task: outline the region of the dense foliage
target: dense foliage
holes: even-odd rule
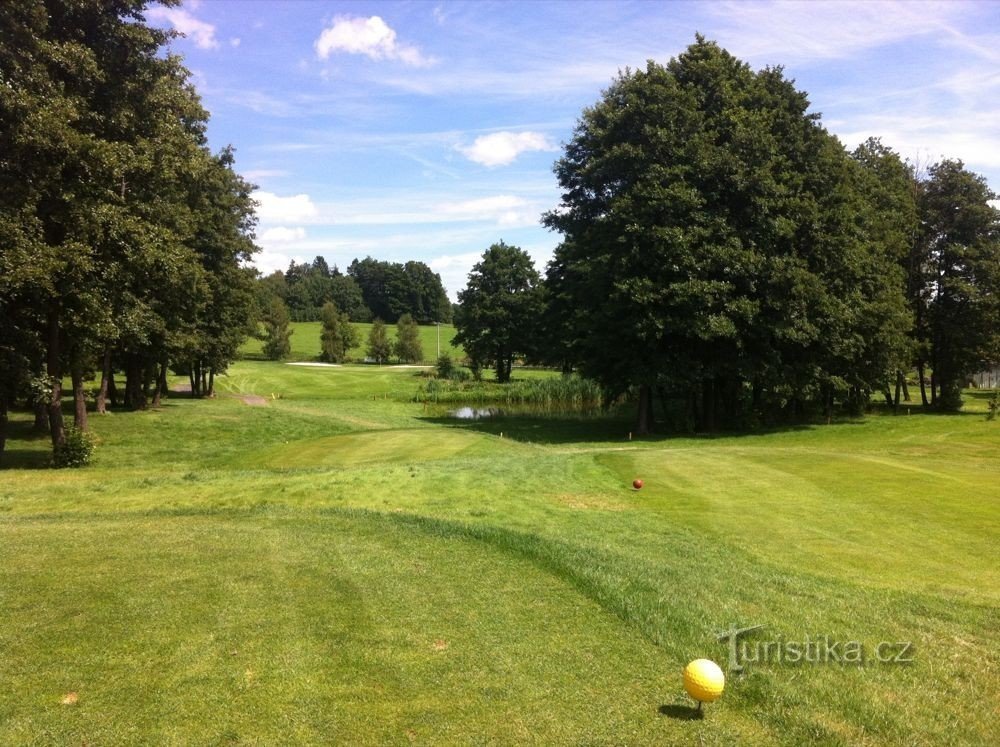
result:
[[[507,245],[502,241],[491,246],[471,271],[467,286],[459,295],[459,310],[455,322],[457,333],[453,341],[464,346],[474,370],[484,367],[494,367],[497,382],[509,382],[514,358],[533,354],[544,304],[540,279],[529,255],[519,247]]]
[[[417,324],[410,314],[404,314],[398,319],[394,348],[397,358],[403,363],[418,363],[423,360],[423,351]]]
[[[208,117],[177,56],[162,52],[171,34],[149,27],[144,20],[145,0],[28,0],[0,5],[0,296],[0,431],[10,403],[24,397],[48,425],[55,454],[63,453],[67,438],[61,410],[63,375],[71,376],[75,406],[75,426],[83,432],[88,427],[84,380],[96,371],[102,374],[97,410],[119,395],[114,373],[125,372],[124,402],[135,409],[159,400],[169,364],[190,374],[194,392],[211,395],[215,373],[225,370],[252,324],[254,270],[245,266],[253,252],[254,204],[250,196],[252,187],[233,171],[233,151],[209,152],[204,134]]]
[[[611,396],[634,389],[639,395],[638,433],[652,428],[654,395],[680,422],[707,429],[832,411],[838,405],[855,413],[912,361],[918,338],[912,337],[915,298],[927,308],[924,324],[945,324],[943,306],[961,308],[995,330],[997,317],[986,297],[996,298],[997,282],[986,270],[997,262],[996,211],[988,206],[989,191],[968,174],[966,193],[976,206],[972,233],[928,220],[937,184],[954,167],[935,167],[919,201],[926,229],[920,242],[917,191],[912,171],[878,141],[868,142],[851,157],[808,110],[808,99],[776,68],[755,72],[714,44],[700,38],[676,59],[619,75],[595,106],[586,109],[555,170],[564,194],[560,208],[544,216],[546,225],[564,234],[545,279],[549,298],[547,329],[559,332],[560,344],[548,346],[553,363],[569,364],[598,380]],[[954,367],[942,356],[944,333],[930,341],[948,382],[959,382],[975,356]],[[936,264],[945,283],[929,291],[926,278],[914,281],[912,268]],[[980,299],[978,308],[947,302],[949,292]],[[981,358],[991,346],[981,334],[974,345]],[[969,268],[947,254],[952,246]],[[958,336],[957,317],[947,334]]]

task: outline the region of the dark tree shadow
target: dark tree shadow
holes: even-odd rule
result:
[[[592,415],[566,414],[506,414],[474,420],[463,420],[444,414],[435,408],[434,414],[418,416],[420,420],[440,426],[467,430],[510,438],[516,441],[555,445],[562,444],[619,441],[628,444],[630,432],[634,427],[633,413],[612,412]],[[810,430],[820,427],[829,428],[859,426],[863,420],[845,420],[828,425],[808,424],[792,424],[749,431],[719,431],[711,433],[665,432],[639,437],[633,434],[631,440],[637,443],[655,443],[676,440],[711,440],[723,438],[749,438],[764,437],[775,433]]]
[[[704,712],[696,707],[684,704],[663,704],[658,709],[659,714],[678,720],[702,720],[704,717]]]

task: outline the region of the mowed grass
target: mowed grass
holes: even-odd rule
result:
[[[393,744],[994,744],[1000,696],[1000,422],[986,422],[983,392],[970,397],[968,415],[876,414],[862,420],[755,435],[628,440],[628,415],[591,418],[525,416],[458,422],[408,400],[421,380],[414,370],[357,366],[321,369],[243,361],[220,384],[226,395],[201,403],[175,395],[157,412],[114,414],[91,421],[101,443],[92,467],[75,471],[44,471],[45,441],[12,441],[11,468],[0,474],[0,743]],[[717,634],[731,626],[764,625],[750,641],[857,640],[867,654],[864,664],[761,661],[732,672]],[[713,658],[728,671],[727,692],[695,720],[680,685],[680,667],[697,656]],[[880,643],[911,644],[911,663],[879,662],[873,653]],[[28,416],[18,414],[15,431],[23,436]],[[266,398],[266,405],[245,404],[248,393]]]
[[[442,355],[447,354],[457,361],[466,355],[462,347],[451,344],[456,331],[452,324],[440,324],[440,330],[434,325],[422,325],[418,327],[423,355],[422,363],[430,365],[436,363],[439,348]],[[293,333],[290,339],[291,350],[288,361],[311,361],[318,360],[321,350],[321,340],[322,324],[318,322],[291,322],[290,327]],[[351,323],[357,334],[358,344],[349,350],[348,359],[358,362],[365,360],[369,336],[373,325],[369,323]],[[262,341],[250,338],[241,349],[242,353],[249,356],[261,356]],[[394,343],[396,337],[396,325],[388,324],[386,328],[388,338]]]

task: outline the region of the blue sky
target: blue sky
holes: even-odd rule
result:
[[[320,255],[344,268],[354,257],[425,261],[440,274],[452,297],[463,287],[469,269],[488,246],[501,239],[529,250],[541,272],[560,238],[539,225],[539,214],[558,205],[559,191],[551,168],[583,108],[594,103],[619,69],[674,57],[701,32],[756,68],[779,64],[809,96],[824,125],[850,148],[872,134],[920,165],[946,157],[960,158],[1000,190],[1000,2],[528,2],[329,2],[322,0],[202,0],[174,8],[153,7],[146,16],[152,23],[184,32],[171,48],[183,55],[212,118],[208,131],[212,146],[235,145],[238,170],[259,186],[258,268],[266,272]]]

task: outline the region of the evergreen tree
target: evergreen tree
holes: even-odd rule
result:
[[[265,335],[264,333],[263,353],[265,357],[271,360],[280,360],[288,356],[291,351],[290,336],[295,332],[289,329],[289,317],[287,309],[280,299],[274,298],[264,317]]]
[[[418,363],[423,360],[423,352],[419,334],[419,327],[410,314],[403,314],[397,322],[396,339],[394,347],[397,358],[403,363]]]
[[[341,313],[333,303],[327,302],[321,309],[322,330],[321,335],[321,361],[333,363],[343,363],[347,358],[350,348],[357,344],[356,333],[346,313]]]
[[[366,353],[368,358],[379,364],[387,363],[392,353],[392,345],[387,335],[385,323],[380,319],[376,318],[370,331]]]

